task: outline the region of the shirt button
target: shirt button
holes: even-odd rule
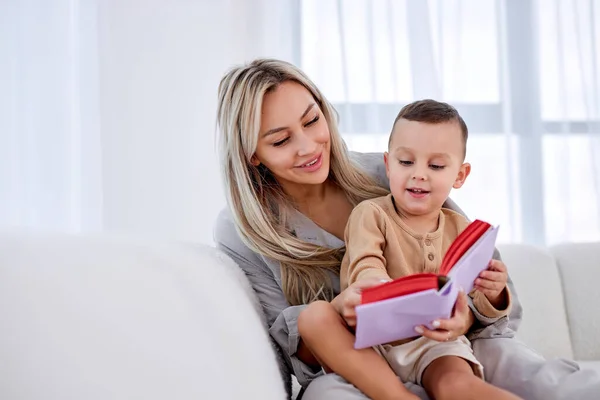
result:
[[[430,239],[426,239],[425,241],[425,245],[428,246],[430,246],[432,242],[431,241]]]
[[[433,253],[429,253],[428,255],[428,259],[431,261],[435,260],[434,259],[434,255]]]

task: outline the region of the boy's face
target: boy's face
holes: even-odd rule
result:
[[[390,186],[396,205],[402,213],[411,216],[425,215],[438,212],[447,198],[452,188],[461,188],[470,172],[470,165],[464,162],[464,147],[461,129],[457,121],[452,121],[434,124],[399,119],[394,127],[388,153],[384,155],[387,175],[390,181]]]

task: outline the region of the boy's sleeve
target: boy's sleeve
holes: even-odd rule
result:
[[[382,215],[382,211],[375,205],[369,201],[365,201],[357,206],[351,214],[345,231],[346,251],[342,265],[341,274],[342,285],[345,287],[359,280],[367,278],[374,277],[387,280],[391,279],[386,270],[386,261],[383,255],[385,244],[385,220]]]
[[[504,290],[505,290],[507,298],[507,307],[501,310],[495,308],[484,294],[478,290],[474,289],[469,295],[473,300],[473,305],[476,310],[484,316],[490,319],[494,319],[496,320],[509,315],[511,310],[512,304],[512,299],[511,293],[507,285]]]

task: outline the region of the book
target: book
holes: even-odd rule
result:
[[[434,329],[431,324],[434,320],[450,318],[460,289],[468,293],[473,289],[475,280],[483,270],[487,269],[494,252],[499,227],[495,227],[481,220],[475,220],[455,239],[444,256],[439,273],[422,273],[405,276],[363,291],[361,295],[361,304],[356,307],[357,322],[354,348],[359,349],[418,336],[414,329],[418,324]]]

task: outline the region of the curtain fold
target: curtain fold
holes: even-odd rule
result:
[[[0,3],[1,28],[0,43],[0,79],[3,83],[0,93],[0,130],[1,134],[0,157],[1,161],[0,220],[3,225],[72,231],[97,230],[102,217],[101,174],[101,148],[98,135],[99,113],[98,105],[97,40],[95,33],[96,12],[94,3],[70,1],[48,2],[26,0]]]

